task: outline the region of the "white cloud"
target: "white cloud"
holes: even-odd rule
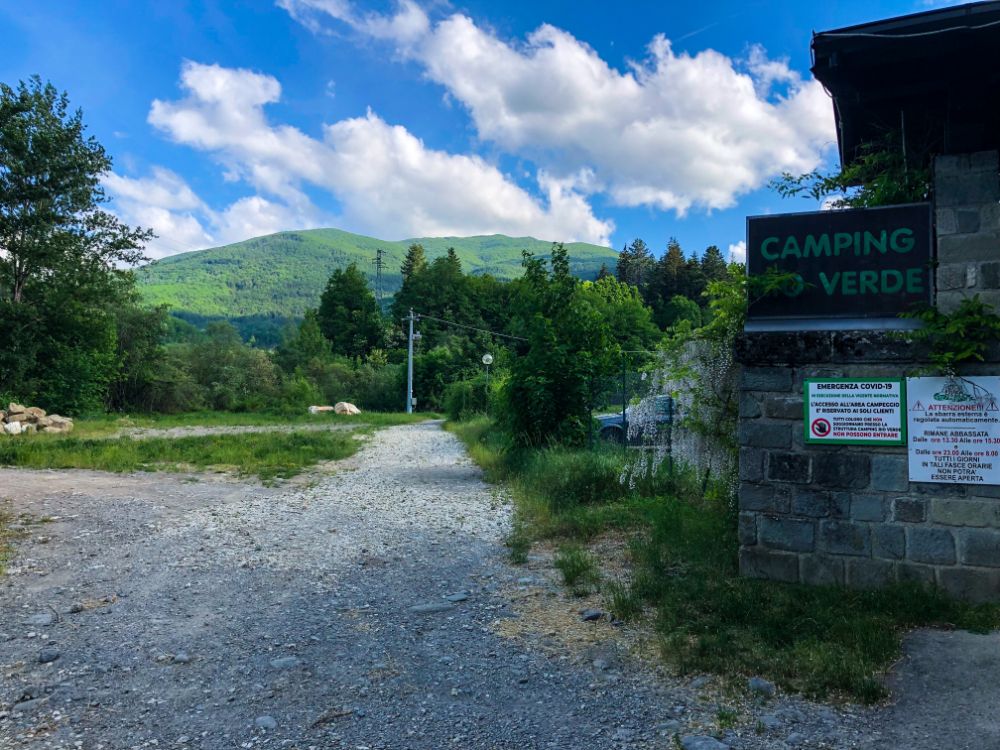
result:
[[[559,179],[540,172],[536,178],[544,200],[535,197],[482,158],[431,149],[400,125],[390,125],[372,112],[324,126],[322,139],[314,138],[293,127],[269,123],[263,107],[280,99],[281,87],[275,78],[255,72],[184,62],[180,81],[187,95],[179,101],[153,101],[148,121],[175,141],[211,153],[220,162],[228,179],[245,180],[260,193],[277,199],[245,199],[218,215],[201,209],[214,236],[235,234],[239,227],[294,228],[301,228],[305,221],[315,222],[321,216],[304,191],[307,185],[332,193],[341,204],[340,226],[392,238],[422,235],[501,233],[570,241],[583,240],[607,244],[613,224],[597,219],[577,187],[580,178]],[[141,185],[118,181],[114,191],[125,200],[149,192],[151,205],[163,210],[193,209],[179,196],[184,192],[161,174],[154,192]],[[280,225],[294,218],[298,225]]]
[[[146,248],[146,254],[153,260],[181,252],[240,241],[248,238],[290,229],[310,228],[322,225],[322,217],[315,213],[302,213],[286,205],[255,196],[242,198],[220,211],[215,211],[199,198],[181,176],[160,167],[154,167],[149,176],[136,178],[110,173],[104,176],[103,185],[113,199],[112,210],[126,223],[153,229],[157,236]]]
[[[746,243],[743,239],[737,242],[729,244],[728,251],[728,256],[729,262],[744,263],[746,262]]]
[[[804,172],[816,167],[835,136],[830,101],[816,81],[806,81],[783,60],[769,60],[761,46],[751,47],[745,60],[737,61],[709,49],[694,55],[676,54],[665,35],[654,36],[644,60],[633,62],[625,73],[610,67],[590,46],[552,25],[542,25],[522,43],[508,43],[459,13],[434,23],[413,0],[402,0],[394,16],[360,15],[347,0],[280,0],[278,4],[311,29],[323,31],[331,18],[344,23],[361,34],[395,43],[397,53],[421,63],[428,78],[444,86],[448,96],[466,106],[481,137],[533,160],[551,175],[564,176],[585,168],[593,171],[595,182],[617,205],[646,205],[683,214],[692,208],[712,210],[729,207],[743,194],[762,186],[768,178],[783,171]]]

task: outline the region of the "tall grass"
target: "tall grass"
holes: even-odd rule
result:
[[[661,470],[624,484],[621,479],[630,474],[621,451],[550,448],[532,451],[516,450],[483,419],[450,425],[491,480],[508,482],[517,507],[514,524],[517,546],[511,549],[524,557],[532,540],[556,539],[562,546],[555,561],[569,587],[576,588],[594,560],[581,545],[612,529],[631,533],[632,572],[628,584],[609,580],[602,585],[608,608],[621,619],[640,617],[644,611],[652,612],[665,659],[681,671],[708,671],[731,676],[764,675],[784,687],[817,698],[837,695],[870,703],[884,697],[883,673],[900,654],[902,633],[916,626],[944,626],[983,630],[1000,627],[1000,606],[974,606],[949,599],[938,590],[899,585],[878,591],[854,591],[836,587],[812,587],[746,579],[738,575],[738,546],[735,509],[722,487],[712,487],[704,494],[698,478],[685,471]]]
[[[40,469],[90,469],[114,472],[181,470],[194,468],[236,472],[241,475],[255,475],[265,481],[290,477],[320,462],[346,458],[357,450],[360,443],[350,432],[271,432],[210,435],[194,437],[133,439],[129,438],[109,439],[40,435],[16,439],[0,440],[0,465]]]

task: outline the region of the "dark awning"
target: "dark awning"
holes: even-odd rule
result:
[[[814,34],[812,42],[813,73],[833,97],[842,165],[848,165],[855,157],[861,144],[882,140],[889,131],[904,134],[904,144],[915,154],[966,153],[1000,148],[1000,1],[973,3]]]

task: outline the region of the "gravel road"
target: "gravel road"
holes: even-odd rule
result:
[[[570,598],[556,582],[544,553],[520,568],[509,565],[501,541],[509,522],[509,508],[498,490],[485,485],[455,438],[430,422],[379,431],[335,475],[271,488],[210,475],[112,475],[95,472],[0,470],[0,508],[50,521],[31,524],[0,588],[0,748],[289,748],[417,749],[464,748],[672,748],[684,737],[686,750],[867,747],[878,734],[884,712],[817,705],[790,696],[756,696],[707,677],[677,679],[664,672],[640,633],[601,619],[584,623],[579,610],[600,602]],[[710,733],[725,743],[713,745],[689,739]],[[921,749],[944,745],[878,745]]]

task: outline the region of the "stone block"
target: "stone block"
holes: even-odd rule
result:
[[[771,485],[743,482],[740,487],[739,504],[741,511],[748,511],[778,513],[788,513],[790,505],[790,490],[786,487],[776,487]]]
[[[793,374],[791,369],[779,367],[744,367],[742,375],[742,389],[747,390],[781,392],[791,391]]]
[[[740,448],[739,453],[739,479],[742,481],[762,481],[764,477],[764,461],[766,453],[764,450],[753,448]]]
[[[972,488],[971,494],[978,498],[987,498],[1000,499],[1000,485],[989,485],[985,486],[981,486]]]
[[[935,567],[907,562],[901,562],[897,564],[897,578],[900,583],[913,583],[928,587],[936,585],[935,576]]]
[[[871,457],[861,453],[838,452],[818,455],[814,458],[813,469],[814,482],[825,487],[849,489],[863,489],[869,486],[871,474]]]
[[[863,556],[867,557],[871,555],[871,537],[869,525],[842,521],[821,521],[820,526],[820,548],[832,554],[841,555]]]
[[[868,589],[882,588],[894,582],[895,578],[895,564],[890,562],[881,560],[859,558],[847,560],[847,583],[851,588]]]
[[[850,506],[850,519],[860,521],[884,521],[887,515],[886,508],[886,503],[882,495],[869,494],[852,495]]]
[[[983,263],[979,267],[979,286],[983,289],[996,289],[1000,288],[1000,262]]]
[[[893,520],[898,522],[915,523],[921,523],[926,520],[927,512],[927,500],[921,498],[903,497],[898,497],[893,500]]]
[[[977,603],[1000,601],[1000,570],[994,569],[959,568],[947,568],[938,570],[938,585],[952,596]]]
[[[908,493],[930,497],[964,497],[966,494],[966,486],[957,484],[925,483],[911,482]]]
[[[1000,567],[1000,531],[983,529],[970,529],[957,532],[960,540],[960,559],[963,564],[985,567]]]
[[[812,521],[783,517],[763,516],[758,519],[758,540],[760,545],[772,549],[799,552],[808,552],[815,549],[815,527]]]
[[[739,415],[741,419],[752,419],[761,416],[762,411],[760,403],[756,397],[750,393],[741,391],[739,405]]]
[[[956,215],[954,209],[946,208],[938,208],[935,213],[936,232],[938,237],[949,234],[954,234],[958,232],[958,224]]]
[[[769,418],[781,419],[802,420],[804,417],[804,402],[802,397],[796,396],[790,397],[776,397],[768,399],[764,405],[765,413]]]
[[[959,234],[968,234],[975,233],[980,231],[980,212],[978,208],[960,208],[955,210]]]
[[[791,445],[791,426],[787,423],[758,420],[741,420],[738,429],[738,438],[741,446],[750,447],[788,449]]]
[[[880,558],[895,560],[902,560],[905,556],[905,532],[903,527],[884,524],[877,524],[872,527],[873,556]]]
[[[907,491],[909,485],[908,472],[908,458],[906,454],[877,454],[872,457],[871,468],[871,489],[878,491],[893,492]]]
[[[967,269],[968,267],[966,263],[951,263],[953,264],[942,265],[937,268],[936,277],[937,289],[941,291],[964,290],[967,285]]]
[[[785,582],[798,582],[798,556],[794,554],[768,550],[757,547],[740,549],[739,562],[740,574],[746,577],[766,579]]]
[[[767,458],[767,477],[770,481],[807,484],[811,481],[811,458],[807,455],[794,453],[770,452]]]
[[[968,262],[984,262],[996,259],[1000,245],[996,236],[992,233],[984,234],[962,235],[958,234],[943,236],[938,239],[938,257],[941,264],[950,264]]]
[[[804,516],[812,518],[845,518],[849,515],[850,499],[849,492],[835,492],[805,488],[797,488],[793,491],[792,500],[792,514],[799,516]]]
[[[951,174],[945,173],[937,175],[934,182],[936,205],[943,208],[965,206],[973,206],[994,201],[1000,200],[1000,180],[994,171],[980,171],[976,170]]]
[[[739,541],[742,546],[751,546],[757,543],[757,513],[739,513],[738,530]]]
[[[952,526],[975,527],[1000,526],[1000,504],[995,501],[966,499],[934,498],[931,502],[931,519],[934,523]]]
[[[843,560],[839,558],[834,558],[824,555],[806,554],[801,556],[799,561],[800,567],[799,578],[802,583],[819,586],[824,585],[842,585],[845,581]]]
[[[909,527],[907,531],[907,541],[908,559],[917,562],[944,565],[954,564],[956,560],[955,547],[955,541],[951,531],[943,529],[920,527]]]

